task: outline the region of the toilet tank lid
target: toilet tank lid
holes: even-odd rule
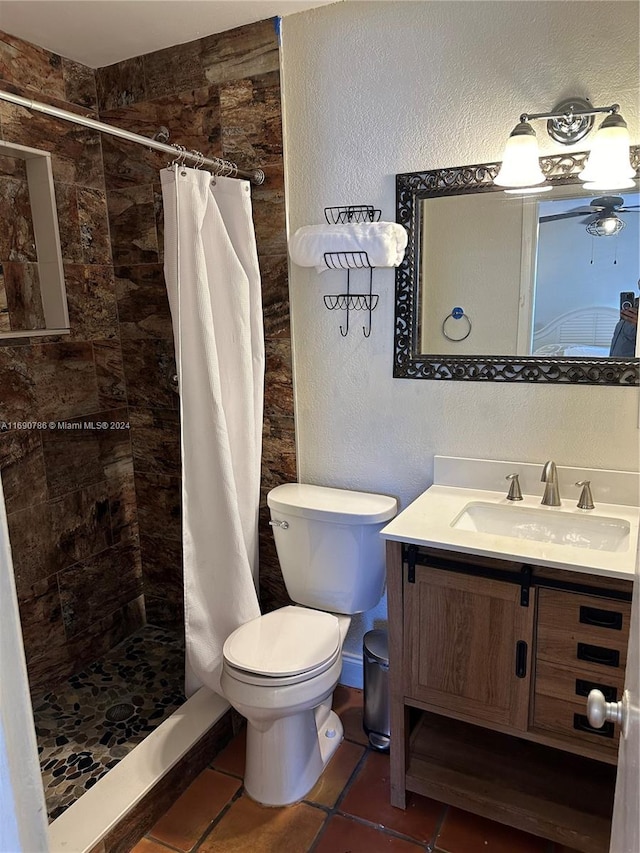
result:
[[[306,484],[288,483],[276,487],[267,494],[267,505],[274,511],[302,517],[346,524],[377,524],[387,521],[396,515],[398,507],[396,499],[389,496]]]

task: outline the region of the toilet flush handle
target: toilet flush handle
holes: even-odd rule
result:
[[[289,528],[289,524],[286,520],[280,521],[275,521],[271,520],[270,522],[269,520],[269,525],[273,527],[278,527],[284,530],[288,529]]]

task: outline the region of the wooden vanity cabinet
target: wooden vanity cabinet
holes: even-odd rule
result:
[[[612,726],[592,730],[586,718],[586,695],[596,686],[612,701],[622,696],[630,613],[631,582],[387,542],[391,704],[391,804],[404,808],[407,791],[413,791],[550,839],[587,853],[607,853],[612,813],[618,733]]]
[[[520,606],[520,590],[515,584],[417,565],[415,572],[415,582],[404,584],[404,594],[407,660],[407,691],[409,696],[421,704],[482,722],[524,730],[528,727],[531,657],[533,637],[533,607]]]

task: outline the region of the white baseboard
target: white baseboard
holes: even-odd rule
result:
[[[343,652],[342,657],[343,664],[340,679],[341,684],[361,689],[363,688],[363,662],[362,655],[348,652]]]

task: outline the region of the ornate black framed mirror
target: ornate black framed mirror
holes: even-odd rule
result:
[[[588,154],[584,152],[540,158],[541,167],[551,188],[549,192],[509,194],[493,183],[501,164],[491,163],[396,175],[396,218],[409,232],[405,258],[396,271],[394,377],[399,378],[632,386],[639,384],[639,359],[635,357],[635,333],[623,343],[619,335],[621,305],[626,297],[637,301],[640,284],[640,188],[605,193],[587,189],[578,178]],[[640,145],[631,148],[631,160],[637,175],[640,164]]]

